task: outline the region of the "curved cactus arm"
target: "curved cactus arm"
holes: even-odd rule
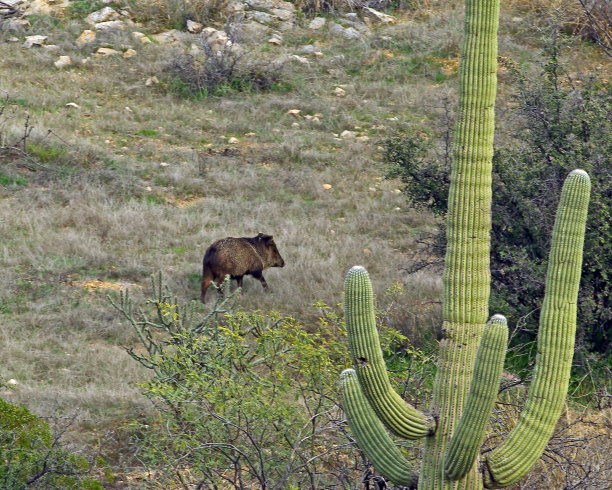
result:
[[[523,477],[540,457],[551,436],[562,410],[567,392],[573,355],[576,325],[576,304],[582,264],[582,255],[590,189],[590,180],[587,173],[581,170],[574,170],[569,175],[563,187],[554,227],[546,281],[545,296],[540,317],[535,371],[525,408],[521,413],[518,423],[500,446],[486,456],[484,472],[484,483],[487,488],[498,488],[511,485]]]
[[[426,436],[435,430],[435,420],[410,406],[396,393],[389,381],[377,331],[374,312],[372,287],[368,273],[363,267],[355,266],[348,272],[345,283],[345,313],[349,346],[354,366],[362,388],[370,404],[384,425],[396,435],[409,439],[414,439]]]
[[[491,412],[496,400],[503,368],[508,338],[508,331],[506,318],[501,315],[494,315],[485,326],[476,357],[472,379],[468,396],[461,417],[453,434],[445,456],[444,469],[447,477],[453,480],[458,480],[464,477],[477,459]]]
[[[353,369],[347,369],[341,375],[341,391],[343,406],[349,425],[357,441],[360,448],[378,472],[388,479],[397,484],[411,488],[416,488],[418,476],[412,467],[392,441],[361,389],[356,373]]]

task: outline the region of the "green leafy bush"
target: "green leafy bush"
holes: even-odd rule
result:
[[[160,470],[169,479],[183,478],[185,484],[205,484],[213,488],[328,488],[335,485],[345,487],[362,477],[364,462],[348,433],[340,406],[337,380],[339,372],[349,364],[343,321],[324,303],[315,304],[321,313],[318,324],[307,329],[294,318],[273,314],[234,312],[235,295],[220,299],[204,319],[195,313],[195,304],[179,306],[159,284],[154,285],[155,297],[148,302],[154,314],[147,316],[145,310],[137,314],[128,296],[122,295],[115,305],[125,315],[141,339],[144,349],[129,349],[133,358],[154,372],[154,379],[143,384],[144,392],[158,410],[158,417],[146,425],[139,423],[132,425],[139,442],[138,456],[147,464]],[[425,357],[417,350],[409,347],[400,353],[397,348],[407,340],[395,331],[381,327],[386,355],[393,357],[397,378],[406,379],[405,369],[421,375]],[[424,390],[422,381],[415,389]]]
[[[63,448],[60,442],[63,431],[52,433],[50,426],[46,421],[34,415],[24,406],[9,403],[0,398],[0,487],[4,489],[41,488],[57,488],[102,489],[101,483],[88,476],[90,466],[86,459]]]
[[[491,311],[506,315],[517,325],[514,340],[523,343],[532,340],[537,329],[539,301],[543,297],[547,255],[556,206],[563,180],[573,168],[583,168],[592,177],[592,194],[588,217],[578,315],[578,343],[589,350],[609,356],[612,346],[612,293],[610,277],[612,264],[612,86],[594,76],[577,79],[566,73],[560,60],[560,40],[556,37],[546,43],[541,71],[531,79],[510,63],[509,67],[517,90],[513,144],[497,149],[493,163],[493,190],[491,271],[493,278]],[[412,203],[427,207],[439,214],[444,213],[447,205],[448,167],[432,161],[432,152],[413,135],[394,137],[386,142],[384,160],[390,167],[390,175],[400,177],[405,184],[405,191]]]

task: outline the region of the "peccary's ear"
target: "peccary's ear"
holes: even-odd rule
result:
[[[272,235],[268,235],[261,233],[259,233],[258,237],[266,241],[270,241],[273,237]]]

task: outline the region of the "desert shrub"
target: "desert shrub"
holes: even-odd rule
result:
[[[219,96],[235,92],[270,90],[280,85],[284,64],[276,61],[258,59],[250,53],[249,57],[237,44],[238,38],[235,27],[228,23],[225,28],[225,35],[212,38],[202,35],[198,42],[200,49],[197,53],[183,53],[173,57],[166,67],[165,72],[168,77],[170,89],[182,96],[200,98],[210,96]]]
[[[155,0],[151,1],[145,0],[130,0],[129,3],[137,21],[154,24],[160,27],[180,29],[184,28],[188,20],[199,22],[203,24],[207,24],[211,21],[223,19],[226,14],[226,8],[229,0]]]
[[[147,302],[153,313],[147,317],[145,310],[138,314],[127,296],[123,295],[114,303],[125,315],[141,339],[143,346],[129,351],[136,360],[153,371],[154,378],[142,386],[157,409],[158,417],[146,427],[140,423],[133,425],[138,437],[138,456],[147,464],[162,470],[168,479],[183,478],[183,484],[198,484],[203,488],[314,488],[347,487],[364,476],[365,461],[348,433],[339,404],[338,381],[340,372],[349,362],[343,321],[324,303],[315,304],[321,313],[318,324],[307,329],[295,319],[275,314],[236,312],[233,305],[234,296],[218,300],[209,314],[203,318],[196,315],[192,306],[180,306],[156,283],[154,287],[155,297]],[[397,372],[393,374],[394,379],[427,376],[434,361],[414,348],[398,349],[407,340],[393,330],[381,327],[383,348]],[[402,385],[403,391],[420,394],[430,389],[425,381]]]
[[[51,430],[49,423],[31,413],[25,406],[9,403],[0,398],[0,486],[5,489],[42,488],[61,488],[102,489],[101,483],[89,476],[90,466],[86,459],[64,448],[61,443],[61,438],[68,424],[56,431]]]
[[[592,189],[584,252],[584,260],[579,298],[578,325],[578,345],[605,356],[610,356],[612,341],[612,293],[609,274],[612,269],[612,185],[612,91],[610,85],[594,76],[575,79],[566,73],[560,60],[560,42],[556,36],[546,44],[541,71],[530,78],[514,66],[509,66],[516,88],[513,143],[497,150],[493,162],[493,192],[491,269],[493,280],[491,311],[508,315],[516,326],[515,341],[525,343],[533,339],[537,330],[538,312],[544,292],[544,281],[554,215],[563,181],[572,168],[583,168],[591,175]],[[405,192],[413,203],[427,207],[438,213],[443,213],[447,206],[448,166],[431,160],[434,156],[415,135],[393,137],[386,141],[384,159],[390,167],[390,176],[399,176],[405,185]]]

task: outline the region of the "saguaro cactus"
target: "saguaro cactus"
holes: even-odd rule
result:
[[[343,403],[349,424],[360,446],[378,471],[395,483],[424,489],[501,487],[510,485],[522,478],[541,455],[559,417],[567,390],[575,337],[576,305],[590,186],[589,176],[582,169],[571,172],[563,188],[553,233],[545,297],[541,313],[535,373],[526,405],[515,428],[500,447],[486,454],[479,464],[479,451],[498,389],[506,350],[507,330],[505,318],[496,314],[487,323],[490,286],[489,254],[490,250],[491,181],[496,83],[497,31],[499,12],[499,0],[466,0],[466,19],[459,73],[459,112],[455,137],[449,201],[443,299],[443,333],[430,413],[425,414],[405,404],[390,386],[375,327],[371,284],[365,268],[355,267],[348,273],[345,285],[345,306],[348,337],[355,369],[346,370],[340,378]],[[383,427],[404,438],[425,438],[425,451],[420,473],[406,463]]]

